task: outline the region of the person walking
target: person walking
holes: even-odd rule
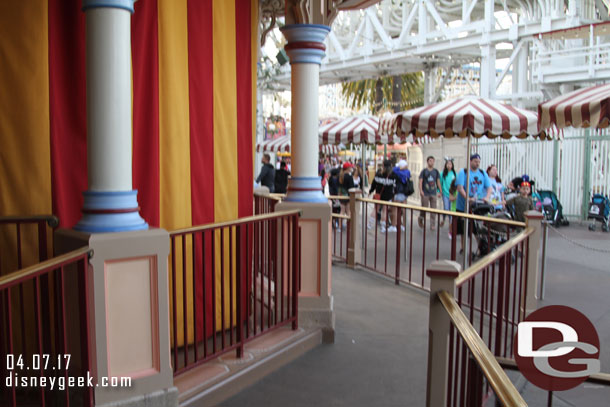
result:
[[[275,170],[274,166],[270,162],[270,155],[266,153],[263,156],[261,163],[264,164],[259,175],[256,180],[256,182],[268,188],[270,193],[274,193],[275,189]]]
[[[351,162],[348,161],[344,163],[340,172],[338,181],[339,183],[339,195],[349,197],[349,190],[354,188],[354,181],[352,175],[354,168]],[[340,200],[341,208],[341,212],[348,216],[350,215],[349,204],[349,200]]]
[[[491,184],[488,176],[480,167],[480,155],[475,153],[470,156],[470,172],[468,180],[469,186],[469,196],[466,195],[466,169],[461,169],[458,174],[456,183],[458,192],[456,207],[457,212],[465,213],[466,201],[467,198],[472,204],[478,200],[489,201],[492,191]],[[458,221],[457,230],[457,234],[462,236],[462,251],[464,246],[464,232],[465,226],[464,217]]]
[[[452,182],[454,181],[457,175],[454,169],[454,162],[452,158],[446,157],[443,171],[441,175],[441,190],[443,202],[443,209],[447,211],[451,211],[451,194],[450,190]],[[447,216],[449,219],[449,224],[451,224],[451,217],[447,215],[443,215],[441,221],[441,228]]]
[[[411,178],[411,174],[406,160],[401,159],[393,169],[393,174],[396,180],[395,183],[395,191],[394,202],[401,203],[406,203],[408,196],[412,195],[414,191],[413,184]],[[391,217],[393,221],[393,225],[398,223],[398,208],[393,208]],[[405,231],[405,224],[401,225],[401,230]]]
[[[275,180],[274,184],[275,188],[275,193],[279,193],[286,194],[288,179],[291,174],[286,168],[286,162],[282,161],[280,165],[280,169],[276,171],[275,176]]]
[[[502,184],[501,179],[498,175],[498,171],[496,165],[492,164],[487,169],[487,173],[491,183],[492,193],[490,199],[492,204],[496,210],[501,210],[505,202],[504,186]]]
[[[440,179],[440,175],[437,169],[434,168],[435,159],[432,155],[426,158],[427,166],[420,172],[419,179],[419,190],[421,198],[421,206],[426,208],[428,207],[433,208],[437,208],[437,197],[440,197],[441,186]],[[424,228],[425,218],[425,212],[421,210],[418,220],[418,224],[420,228]],[[431,214],[430,219],[430,229],[435,230],[435,218],[434,214]],[[442,219],[440,227],[444,222]]]
[[[392,162],[389,160],[385,160],[383,164],[383,171],[377,173],[370,187],[369,194],[374,194],[373,199],[390,202],[394,198],[395,192],[396,176],[393,175],[392,168]],[[380,220],[381,233],[385,233],[386,231],[387,205],[382,205],[381,222]],[[387,232],[392,232],[396,231],[396,227],[388,225]]]

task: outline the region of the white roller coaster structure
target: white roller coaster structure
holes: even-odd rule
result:
[[[604,81],[610,79],[610,24],[603,23],[609,18],[606,0],[413,0],[385,0],[364,10],[340,12],[334,22],[327,42],[327,55],[320,69],[320,84],[325,84],[423,71],[426,85],[425,103],[437,101],[446,84],[459,79],[467,91],[485,97],[510,100],[515,105],[532,108],[544,98],[554,96],[579,84]],[[289,89],[290,83],[289,65],[285,65],[273,79],[275,89]],[[510,88],[510,92],[497,92],[502,86]]]

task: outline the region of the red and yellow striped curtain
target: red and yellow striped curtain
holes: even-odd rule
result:
[[[142,216],[152,226],[159,226],[169,230],[195,225],[228,220],[252,214],[253,146],[255,109],[258,0],[138,0],[132,18],[133,124],[133,187],[137,189]],[[81,217],[82,191],[87,190],[85,16],[81,9],[81,0],[29,0],[0,2],[0,162],[0,215],[47,213],[59,215],[61,227],[72,227]]]

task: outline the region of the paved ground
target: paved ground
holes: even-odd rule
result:
[[[322,345],[224,403],[222,407],[243,406],[423,406],[425,402],[425,378],[427,351],[427,295],[407,287],[397,287],[383,278],[360,270],[353,271],[336,264],[333,269],[333,285],[337,322],[336,342],[332,345]],[[589,317],[596,327],[600,336],[602,371],[610,372],[610,252],[610,234],[588,231],[584,225],[574,225],[559,230],[566,238],[551,230],[549,234],[545,298],[540,305],[559,304],[575,307]],[[610,387],[583,385],[573,390],[555,393],[553,406],[607,406],[610,398]],[[515,373],[509,374],[531,406],[546,406],[547,393],[539,390]]]

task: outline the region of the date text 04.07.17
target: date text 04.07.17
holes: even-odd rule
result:
[[[71,354],[59,354],[57,355],[41,354],[24,355],[20,354],[6,354],[6,367],[7,371],[19,370],[24,371],[31,370],[35,371],[42,370],[66,370],[70,367]]]

